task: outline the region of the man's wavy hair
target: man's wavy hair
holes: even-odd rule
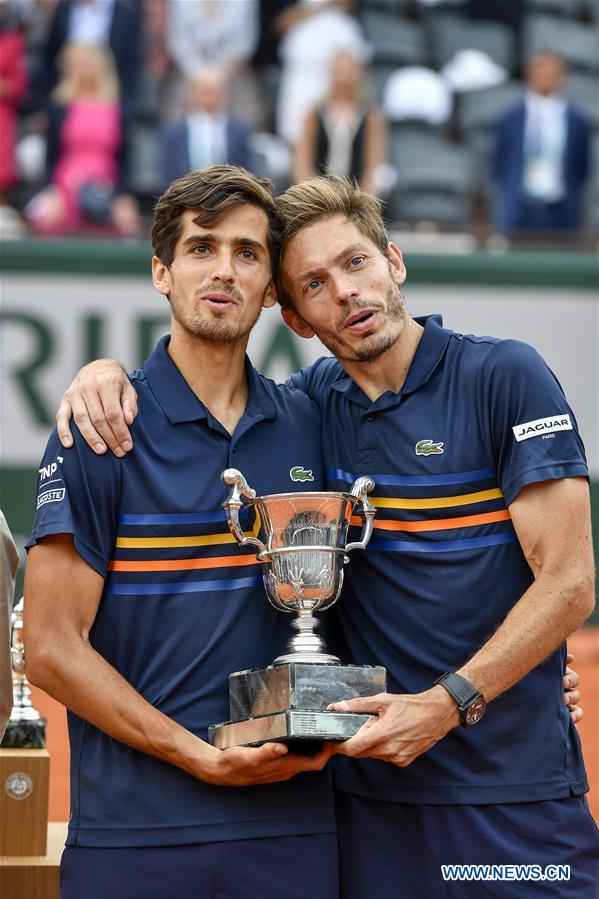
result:
[[[332,174],[312,178],[292,186],[276,200],[278,220],[278,241],[277,248],[278,272],[276,282],[280,305],[292,308],[293,304],[282,283],[280,272],[287,246],[299,231],[321,219],[339,215],[356,226],[384,255],[388,255],[388,238],[383,221],[380,201],[375,197],[362,191],[356,183],[338,174]]]
[[[218,223],[231,211],[245,203],[255,206],[265,211],[268,221],[267,240],[274,275],[276,236],[277,232],[275,203],[272,182],[268,179],[259,178],[239,166],[223,164],[191,172],[173,182],[156,202],[151,233],[151,240],[154,254],[167,266],[172,265],[176,245],[182,233],[182,217],[186,211],[191,210],[197,213],[194,221],[199,225],[209,227]]]

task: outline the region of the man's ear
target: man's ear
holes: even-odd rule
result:
[[[152,278],[155,289],[164,296],[168,296],[170,294],[171,286],[171,277],[169,268],[156,256],[153,256],[151,264],[152,266]]]
[[[281,314],[286,325],[297,334],[301,337],[308,339],[315,336],[315,331],[292,309],[288,307],[281,307]]]
[[[388,259],[392,275],[395,281],[398,285],[402,284],[406,280],[407,272],[400,249],[395,244],[390,242],[388,246]]]
[[[277,293],[276,288],[273,281],[271,280],[265,292],[262,304],[263,308],[269,308],[275,305],[277,301]]]

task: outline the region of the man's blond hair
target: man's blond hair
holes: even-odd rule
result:
[[[376,245],[383,255],[387,256],[389,240],[383,223],[381,202],[375,197],[362,191],[356,183],[341,175],[333,174],[312,178],[294,185],[275,200],[279,225],[279,268],[277,284],[279,302],[283,307],[293,305],[282,283],[281,268],[285,251],[289,243],[298,232],[320,220],[334,216],[342,216],[357,227],[360,232]]]

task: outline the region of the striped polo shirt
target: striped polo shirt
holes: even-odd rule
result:
[[[555,377],[534,349],[518,341],[462,335],[444,328],[438,316],[420,320],[425,328],[401,392],[387,392],[372,403],[332,358],[321,360],[292,379],[319,402],[323,421],[323,449],[329,489],[344,489],[359,475],[370,474],[377,484],[371,502],[377,507],[373,536],[365,553],[353,553],[341,600],[329,614],[328,625],[336,621],[348,658],[357,663],[386,665],[391,693],[416,693],[428,689],[442,673],[459,668],[493,633],[534,579],[515,534],[508,507],[525,485],[551,479],[587,475],[584,451],[573,414]],[[481,724],[468,730],[459,727],[405,769],[373,760],[336,759],[335,782],[340,789],[375,798],[420,803],[505,803],[558,798],[587,790],[579,742],[561,695],[566,648],[562,646],[514,687],[491,703]]]
[[[78,554],[106,580],[91,636],[92,645],[148,702],[204,740],[209,725],[228,719],[228,674],[250,667],[267,665],[284,650],[291,632],[289,616],[276,611],[268,604],[256,552],[238,547],[229,531],[222,505],[228,493],[219,476],[226,467],[239,468],[258,494],[323,489],[319,415],[316,406],[302,392],[278,387],[246,365],[250,393],[246,409],[232,437],[195,395],[169,357],[166,337],[131,380],[138,394],[139,414],[132,428],[134,450],[120,461],[110,453],[96,457],[76,432],[74,448],[64,450],[53,433],[41,466],[33,535],[29,546],[48,534],[71,533]],[[119,743],[73,714],[69,714],[71,749],[71,815],[68,844],[86,846],[151,846],[328,832],[335,831],[329,772],[302,774],[285,783],[236,789],[209,785],[164,762]],[[247,514],[241,520],[247,534],[256,526]]]

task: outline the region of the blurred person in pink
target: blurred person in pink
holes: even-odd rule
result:
[[[21,20],[18,7],[11,3],[3,2],[0,6],[0,206],[5,206],[8,202],[8,193],[17,181],[17,172],[15,153],[18,105],[28,86],[24,40],[21,31]]]
[[[34,80],[37,97],[45,101],[60,79],[60,61],[63,50],[70,43],[98,44],[108,47],[113,55],[116,74],[118,78],[123,114],[129,119],[135,114],[140,78],[144,62],[144,6],[140,0],[57,0],[52,0],[53,8],[48,16],[49,20],[42,51],[39,69]],[[37,10],[36,15],[40,15],[44,10]]]
[[[91,225],[114,229],[122,235],[135,235],[139,232],[140,220],[136,201],[127,193],[127,141],[113,61],[109,49],[100,46],[75,43],[66,46],[61,56],[61,78],[52,95],[48,110],[47,150],[46,156],[47,186],[31,200],[26,209],[26,215],[33,230],[47,235],[73,232]]]
[[[322,105],[310,111],[306,117],[303,130],[295,150],[293,172],[296,182],[320,174],[339,173],[358,181],[362,189],[370,193],[379,194],[378,172],[386,162],[386,122],[380,110],[366,99],[364,86],[363,67],[361,61],[349,51],[341,50],[334,55],[331,65],[331,78],[328,96]]]

